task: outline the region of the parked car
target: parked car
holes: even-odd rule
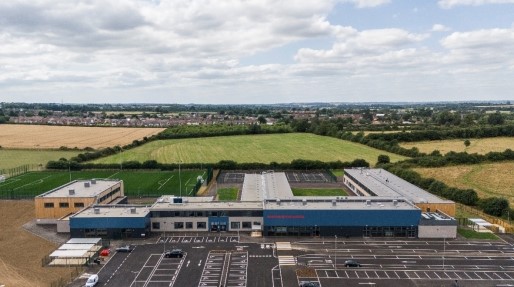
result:
[[[107,248],[100,251],[100,256],[109,256],[110,254],[110,249]]]
[[[98,282],[99,278],[97,274],[94,274],[90,276],[86,282],[85,286],[87,287],[91,287],[95,286]]]
[[[344,262],[344,266],[347,267],[361,267],[361,264],[358,262],[354,260],[347,260]]]
[[[133,247],[129,245],[124,245],[126,246],[123,246],[116,248],[116,251],[119,252],[130,252],[134,249]]]
[[[301,287],[318,287],[321,285],[317,282],[305,281],[301,281],[299,285]]]
[[[182,258],[184,256],[184,252],[180,249],[174,249],[170,251],[167,251],[164,253],[164,257],[169,258]]]

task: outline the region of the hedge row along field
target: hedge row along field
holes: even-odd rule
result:
[[[289,134],[253,135],[184,139],[152,141],[142,146],[107,157],[95,160],[94,163],[119,163],[129,161],[135,161],[144,162],[148,160],[155,160],[161,163],[175,163],[179,162],[188,163],[216,163],[222,160],[231,160],[239,163],[250,162],[268,163],[273,162],[290,162],[295,159],[317,160],[326,162],[333,161],[351,161],[358,158],[364,159],[373,165],[380,154],[387,154],[393,162],[407,158],[359,144],[332,138],[303,133],[291,133]]]

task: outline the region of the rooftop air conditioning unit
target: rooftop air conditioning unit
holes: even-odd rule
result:
[[[88,188],[89,186],[90,188],[90,183],[88,182],[84,182],[84,187]]]
[[[131,207],[130,210],[131,215],[132,214],[136,214],[137,213],[136,210],[137,212],[136,208],[137,207]]]
[[[371,200],[366,200],[366,206],[370,207],[371,205]]]
[[[75,195],[75,190],[73,189],[69,189],[69,195]]]
[[[336,200],[332,200],[332,206],[336,206],[337,202]]]
[[[393,200],[393,204],[394,206],[398,206],[398,200]]]
[[[100,214],[100,208],[94,208],[94,214]]]
[[[307,205],[307,199],[302,199],[302,201],[303,205]]]
[[[96,180],[94,178],[92,181],[91,179],[91,184],[96,184]]]
[[[277,199],[276,201],[277,205],[281,205],[281,203],[280,199]]]

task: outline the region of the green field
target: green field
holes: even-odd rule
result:
[[[0,149],[0,170],[13,168],[24,165],[32,165],[37,166],[42,165],[43,169],[45,167],[47,162],[51,160],[57,160],[61,158],[72,158],[83,151],[70,151],[48,150],[32,150]]]
[[[308,189],[304,188],[292,188],[292,189],[294,196],[345,196],[349,195],[342,189],[336,188],[312,188]]]
[[[358,158],[366,159],[373,166],[377,161],[378,154],[387,154],[393,162],[404,159],[404,157],[359,144],[334,138],[302,133],[292,133],[290,134],[255,135],[216,137],[153,141],[142,146],[114,155],[93,161],[97,163],[119,163],[125,161],[136,161],[143,162],[147,160],[155,160],[161,163],[175,163],[180,161],[186,163],[216,163],[222,160],[232,160],[240,163],[247,162],[257,162],[268,163],[272,162],[287,163],[295,159],[317,160],[324,161],[352,161]]]
[[[465,238],[470,239],[478,239],[493,240],[497,240],[499,239],[495,234],[491,233],[477,232],[473,230],[461,228],[458,228],[457,230],[459,235]]]
[[[235,201],[237,200],[238,190],[237,188],[222,188],[217,190],[218,198],[218,200],[223,201]]]
[[[207,176],[205,171],[195,170],[196,171],[184,170],[180,172],[180,181],[178,171],[131,171],[105,170],[103,171],[72,171],[71,173],[58,171],[29,172],[19,176],[9,178],[0,184],[0,198],[12,198],[34,196],[45,192],[69,182],[71,174],[71,180],[82,179],[100,179],[104,178],[115,179],[120,179],[124,181],[125,195],[130,196],[148,196],[173,195],[194,196],[192,190],[196,183],[198,175],[202,175],[205,180]]]

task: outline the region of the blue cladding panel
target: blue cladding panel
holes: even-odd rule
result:
[[[264,226],[355,226],[410,226],[412,225],[417,226],[421,217],[421,210],[264,210]]]
[[[149,225],[150,220],[149,215],[146,217],[141,217],[137,218],[133,217],[128,217],[118,218],[114,217],[92,218],[70,218],[70,228],[76,228],[80,229],[89,228],[144,228]]]

